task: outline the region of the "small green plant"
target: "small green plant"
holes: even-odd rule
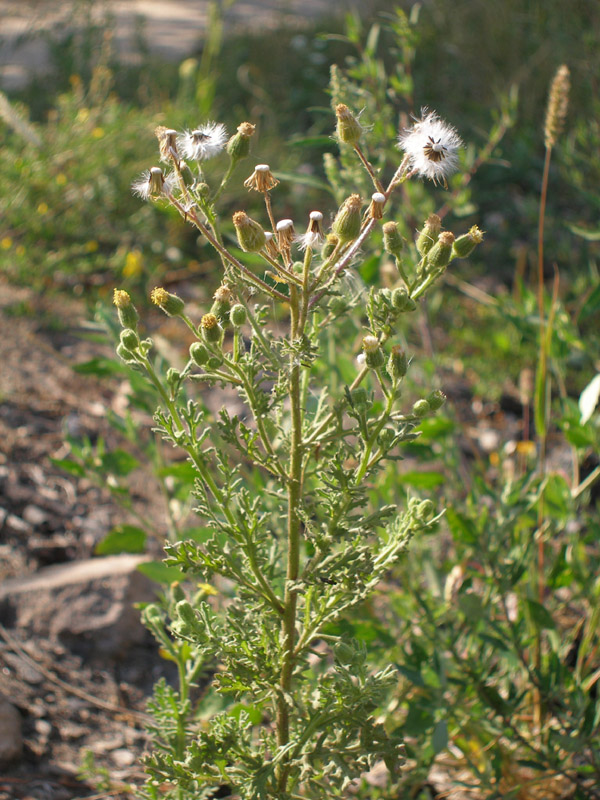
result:
[[[412,402],[401,397],[410,359],[397,341],[420,300],[443,274],[452,259],[470,254],[483,237],[476,227],[456,238],[434,214],[427,219],[414,244],[405,242],[395,221],[384,222],[403,183],[421,176],[443,183],[459,164],[460,138],[436,113],[428,112],[399,138],[404,157],[398,158],[390,178],[370,164],[363,124],[345,104],[336,104],[338,142],[353,151],[368,176],[373,194],[367,204],[357,192],[345,197],[328,226],[321,211],[311,211],[306,232],[297,236],[292,219],[277,220],[272,195],[278,183],[267,164],[258,164],[243,184],[265,200],[264,225],[240,210],[233,215],[233,229],[219,220],[217,199],[248,152],[255,127],[245,122],[228,141],[222,125],[210,124],[182,133],[159,126],[157,133],[161,158],[168,168],[153,167],[134,183],[134,191],[145,199],[167,203],[198,229],[220,257],[222,268],[211,309],[195,322],[179,296],[157,287],[151,301],[188,328],[194,337],[184,369],[168,368],[163,380],[153,365],[153,340],[139,337],[137,313],[127,292],[114,291],[122,330],[118,353],[129,366],[144,371],[162,401],[154,420],[164,439],[183,451],[196,472],[195,495],[206,535],[168,544],[166,564],[179,576],[161,603],[144,607],[144,621],[179,668],[179,689],[158,684],[153,701],[155,750],[147,760],[147,797],[208,797],[221,787],[242,798],[340,796],[378,761],[386,764],[392,784],[398,780],[403,742],[381,715],[397,679],[392,666],[371,670],[364,644],[334,632],[335,623],[369,597],[416,533],[432,529],[439,518],[431,501],[412,497],[403,506],[372,503],[373,487],[400,459],[403,444],[417,439],[419,424],[440,409],[445,397],[436,387]],[[396,267],[395,286],[363,293],[348,283],[370,242],[384,249]],[[244,410],[231,413],[225,400],[215,420],[181,387],[197,384],[202,392],[236,391]],[[207,184],[204,162],[225,150],[230,160],[219,183]],[[189,592],[181,581],[186,572],[201,579],[201,589]],[[199,679],[211,686],[195,699]],[[210,714],[217,697],[222,710]]]

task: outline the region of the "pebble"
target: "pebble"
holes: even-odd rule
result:
[[[0,763],[6,763],[20,759],[22,751],[22,723],[19,711],[11,704],[6,700],[0,697]]]

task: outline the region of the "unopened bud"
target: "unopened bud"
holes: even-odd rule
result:
[[[337,247],[339,245],[340,241],[339,237],[334,234],[328,234],[325,241],[321,251],[321,258],[325,261],[331,256]]]
[[[169,386],[175,386],[181,379],[181,373],[179,369],[173,368],[168,368],[166,375],[166,381]]]
[[[463,258],[468,256],[472,253],[476,246],[482,242],[483,238],[483,232],[476,226],[472,226],[468,233],[459,237],[454,241],[452,253],[454,257]]]
[[[354,240],[359,236],[361,228],[361,215],[362,201],[359,194],[352,194],[343,203],[337,213],[332,225],[332,230],[343,244]]]
[[[337,119],[336,134],[339,140],[347,144],[354,145],[358,144],[362,134],[363,129],[358,120],[352,113],[346,104],[338,104],[335,109]]]
[[[440,390],[434,390],[428,395],[427,400],[431,410],[435,411],[442,407],[446,400],[446,395]]]
[[[372,196],[371,201],[368,212],[369,217],[373,219],[381,219],[383,216],[383,211],[386,200],[386,198],[384,194],[380,192],[375,192]]]
[[[220,341],[222,330],[217,319],[216,315],[212,313],[208,313],[203,316],[201,320],[200,327],[207,342],[212,343],[217,343]]]
[[[420,399],[414,403],[412,411],[414,415],[418,417],[422,417],[429,413],[431,409],[429,402],[425,399]]]
[[[428,252],[428,261],[430,266],[435,269],[441,269],[446,267],[449,263],[453,254],[452,250],[455,239],[454,234],[449,231],[443,231],[439,236],[438,240],[432,249]]]
[[[409,298],[407,289],[403,286],[393,289],[391,296],[392,306],[398,311],[404,311],[407,306]]]
[[[210,356],[210,353],[204,344],[200,342],[194,342],[190,347],[189,354],[192,361],[198,366],[204,366],[207,362]]]
[[[406,375],[408,367],[408,360],[405,352],[398,344],[392,348],[387,365],[387,372],[395,383]]]
[[[229,314],[231,309],[231,305],[233,297],[233,293],[229,287],[223,285],[218,288],[214,295],[214,302],[210,312],[216,315],[221,325],[225,326],[229,324]]]
[[[426,221],[416,240],[416,244],[417,250],[421,256],[426,255],[432,248],[436,242],[441,231],[441,220],[439,216],[435,214],[431,214]]]
[[[416,519],[422,522],[428,522],[433,516],[435,512],[435,507],[433,501],[428,499],[421,502],[415,507],[414,512]]]
[[[165,290],[164,288],[157,287],[151,291],[151,302],[158,306],[169,316],[177,316],[183,313],[185,305],[184,301],[176,295]]]
[[[236,134],[231,138],[227,144],[226,149],[232,161],[236,162],[248,156],[250,151],[250,140],[255,130],[255,125],[248,122],[243,122],[238,126]]]
[[[362,387],[356,388],[351,394],[352,403],[354,407],[359,413],[363,413],[367,410],[368,402],[368,396],[367,391]]]
[[[134,306],[131,301],[130,295],[124,290],[114,289],[113,302],[117,309],[120,323],[123,328],[136,330],[139,316]]]
[[[132,351],[136,349],[139,345],[139,340],[138,336],[136,332],[130,328],[126,328],[121,331],[120,340],[123,345],[127,350]]]
[[[238,211],[233,216],[233,223],[236,230],[239,246],[246,252],[259,252],[266,244],[266,240],[265,233],[260,224],[253,220],[244,211]]]
[[[131,364],[136,363],[134,355],[123,343],[119,343],[116,348],[116,353],[121,359],[127,363]]]
[[[246,310],[244,306],[238,303],[234,305],[231,309],[230,314],[230,320],[231,324],[235,327],[239,327],[245,324],[247,319],[247,314]]]
[[[404,246],[404,240],[400,233],[397,222],[389,221],[383,225],[383,241],[385,251],[399,259]]]

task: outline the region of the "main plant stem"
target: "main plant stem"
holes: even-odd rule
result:
[[[288,482],[287,547],[287,561],[286,582],[282,628],[282,654],[280,680],[277,704],[277,742],[280,749],[289,743],[290,726],[288,699],[291,693],[296,631],[297,589],[292,588],[299,576],[300,547],[300,521],[299,508],[302,496],[302,418],[300,365],[297,354],[291,352],[290,357],[289,387],[291,422],[291,441]],[[299,313],[300,307],[297,289],[292,286],[290,290],[291,324],[291,340],[296,342],[301,335]],[[286,791],[289,774],[287,759],[283,759],[277,766],[277,790],[282,793]]]

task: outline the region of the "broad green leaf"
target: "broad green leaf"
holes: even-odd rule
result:
[[[123,449],[118,448],[105,454],[102,458],[103,467],[108,471],[115,475],[124,477],[138,467],[139,463],[137,459]]]
[[[137,570],[155,582],[164,585],[169,585],[173,582],[183,580],[185,576],[177,566],[168,566],[162,562],[158,561],[149,561],[138,565]]]
[[[527,606],[532,619],[540,629],[551,629],[555,628],[555,623],[552,616],[545,607],[535,600],[527,599]]]
[[[436,755],[446,748],[448,741],[448,732],[446,720],[441,720],[436,723],[433,731],[432,740],[432,745]]]
[[[95,551],[96,555],[112,555],[122,553],[143,553],[145,549],[146,537],[145,531],[135,526],[129,525],[122,525],[112,529],[106,537],[96,546]]]
[[[416,488],[425,489],[432,489],[444,483],[445,479],[441,473],[433,471],[410,471],[398,476],[398,482],[407,484]]]
[[[116,360],[110,359],[103,357],[97,357],[85,362],[74,365],[73,370],[81,374],[94,375],[99,377],[103,377],[111,375],[120,374],[127,371],[125,365]]]
[[[51,458],[50,461],[54,465],[74,476],[81,477],[85,475],[85,470],[82,465],[69,459],[57,459]]]

